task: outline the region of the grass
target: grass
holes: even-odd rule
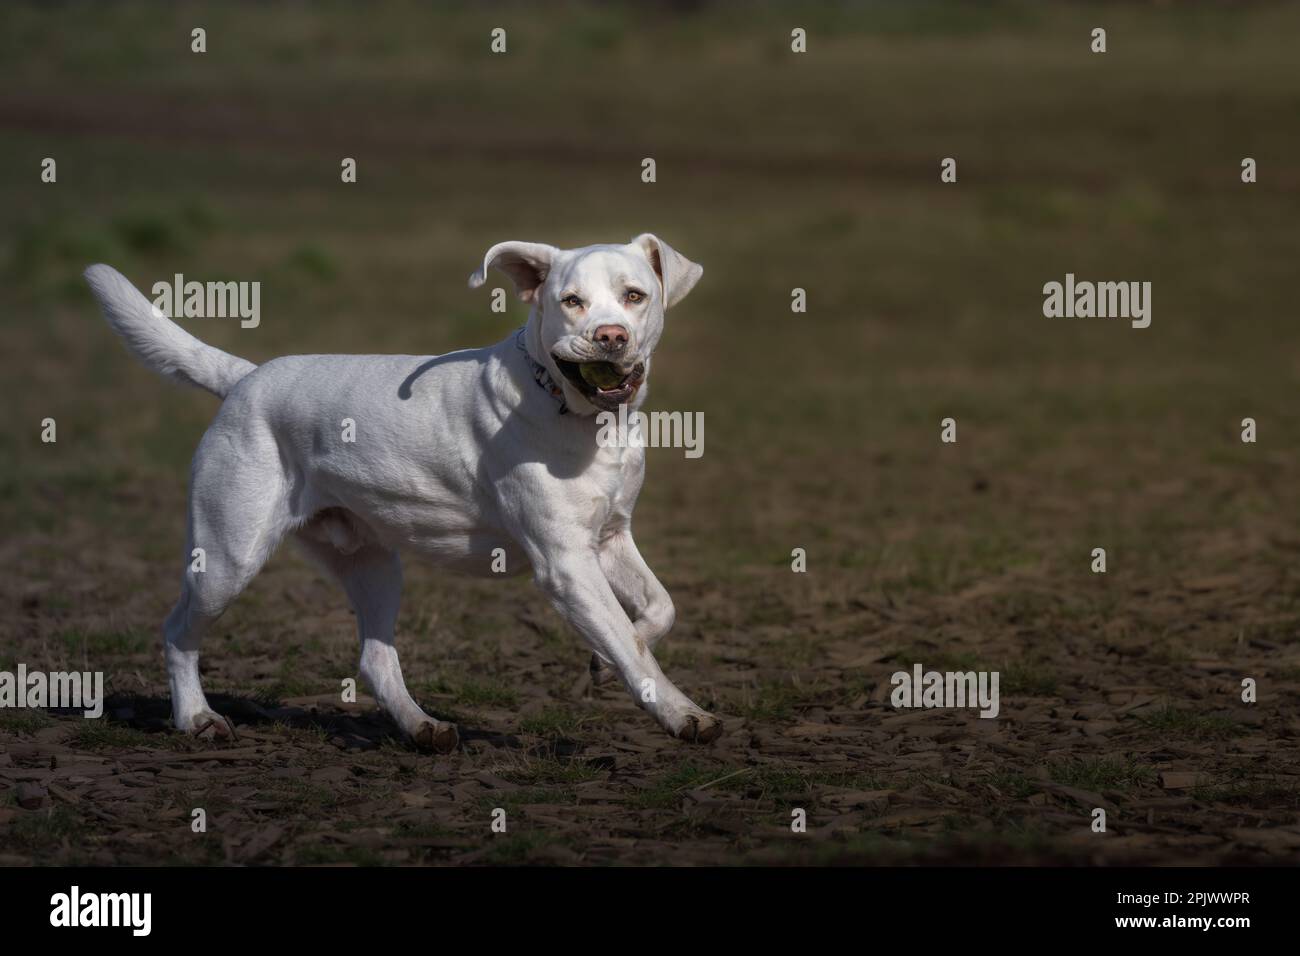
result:
[[[522,833],[507,833],[494,836],[487,845],[487,851],[484,855],[483,862],[492,865],[518,865],[528,863],[541,851],[549,847],[563,845],[563,841],[553,835],[536,831],[529,831]]]
[[[558,740],[573,737],[586,730],[598,728],[608,720],[608,714],[596,711],[584,711],[565,706],[547,706],[537,712],[521,718],[519,722],[519,732],[543,737],[552,740]]]
[[[1001,795],[1015,799],[1024,799],[1042,789],[1039,783],[1022,772],[1012,771],[994,773],[987,778],[985,782]]]
[[[319,743],[327,740],[333,735],[326,725],[313,721],[301,726],[291,724],[278,720],[273,722],[268,729],[273,733],[287,737],[295,737],[312,741]],[[404,753],[407,749],[407,745],[403,741],[399,747]]]
[[[818,805],[821,790],[827,788],[869,791],[885,788],[881,776],[863,772],[818,771],[769,765],[751,768],[718,783],[719,789],[740,794],[749,799],[773,802],[778,805],[809,797],[812,806]]]
[[[337,692],[341,700],[342,689],[337,683],[331,686],[322,679],[308,676],[298,676],[293,672],[286,669],[285,676],[281,676],[252,689],[251,693],[260,702],[270,702],[277,705],[290,698],[305,697],[326,693]],[[359,692],[365,692],[359,688]]]
[[[340,799],[340,791],[336,785],[321,785],[297,778],[277,778],[268,782],[264,792],[270,798],[275,800],[292,812],[315,814],[326,810],[336,805]]]
[[[285,261],[288,266],[313,279],[331,281],[337,277],[339,268],[333,256],[319,245],[307,243],[295,247]]]
[[[57,633],[56,638],[66,649],[67,653],[75,658],[79,658],[83,653],[93,661],[102,657],[119,657],[142,653],[154,645],[155,641],[153,637],[134,630],[87,631],[80,628],[70,628]]]
[[[16,734],[32,734],[54,724],[54,720],[43,710],[22,709],[20,710],[6,710],[0,711],[0,730]]]
[[[1170,706],[1165,706],[1149,713],[1134,715],[1150,735],[1202,741],[1221,740],[1240,735],[1245,730],[1241,724],[1219,714],[1204,713]]]
[[[641,809],[665,810],[678,807],[682,800],[684,791],[697,788],[725,774],[714,768],[692,762],[688,762],[674,769],[667,770],[658,776],[651,786],[633,795],[632,804]]]
[[[560,759],[552,754],[527,758],[519,764],[500,770],[501,775],[510,782],[528,786],[539,785],[565,787],[599,778],[605,772],[586,762],[575,759]]]
[[[484,795],[474,803],[477,814],[484,822],[485,830],[490,822],[491,814],[498,808],[506,810],[508,826],[510,819],[518,816],[523,807],[542,804],[577,805],[577,794],[570,788],[558,786],[553,787],[535,786],[511,791],[501,790]]]
[[[79,844],[85,837],[89,828],[86,817],[74,809],[63,804],[55,804],[45,809],[24,813],[6,828],[6,847],[12,850],[35,849],[59,843]]]
[[[451,694],[454,705],[470,709],[483,707],[498,708],[512,708],[519,704],[519,695],[517,689],[507,681],[491,677],[468,677],[458,680],[443,678],[423,682],[414,688],[425,694]]]
[[[1091,790],[1108,790],[1129,791],[1153,781],[1156,775],[1152,768],[1132,760],[1112,757],[1102,757],[1053,762],[1047,767],[1052,781],[1068,786]]]
[[[1041,665],[1017,661],[1000,669],[999,692],[1020,696],[1045,697],[1054,696],[1057,692],[1060,678],[1051,670]]]
[[[67,742],[69,746],[89,751],[102,751],[159,748],[174,750],[186,749],[190,741],[185,735],[168,733],[147,733],[131,727],[109,722],[103,719],[78,721]]]
[[[737,693],[733,693],[724,701],[723,709],[728,713],[733,713],[751,720],[786,722],[794,720],[799,710],[808,706],[814,701],[822,699],[826,689],[820,685],[808,686],[792,678],[762,680],[751,686],[747,686]]]

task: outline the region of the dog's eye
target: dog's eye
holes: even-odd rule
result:
[[[633,289],[627,291],[625,295],[626,301],[631,304],[636,304],[642,302],[646,297],[645,293],[638,290]]]
[[[573,308],[581,307],[582,301],[577,295],[571,294],[561,299],[561,303],[566,306]]]

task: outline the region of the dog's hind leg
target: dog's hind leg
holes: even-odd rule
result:
[[[339,550],[347,532],[339,530],[337,517],[329,517],[326,525],[310,525],[295,534],[295,539],[309,556],[341,583],[356,616],[360,646],[360,674],[371,688],[380,707],[421,750],[448,753],[458,745],[458,733],[454,724],[438,721],[426,714],[412,698],[405,685],[395,644],[395,630],[402,584],[401,563],[397,553],[373,544],[346,544],[350,551]]]
[[[233,739],[235,735],[232,724],[211,709],[202,688],[199,672],[199,649],[203,634],[220,613],[203,609],[214,606],[206,599],[197,597],[187,574],[180,599],[164,622],[164,649],[172,700],[173,722],[177,730],[215,739]]]
[[[274,551],[291,522],[278,466],[258,467],[258,461],[274,461],[275,449],[253,441],[241,442],[241,456],[230,456],[225,435],[214,440],[211,429],[199,446],[192,470],[186,562],[181,597],[164,623],[165,654],[172,697],[173,719],[177,730],[217,738],[234,738],[234,726],[211,709],[201,686],[199,670],[199,646],[206,631],[244,589]]]

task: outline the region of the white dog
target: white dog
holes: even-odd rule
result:
[[[650,233],[623,245],[599,245],[573,250],[520,241],[495,244],[468,282],[478,288],[493,265],[507,274],[531,310],[526,326],[494,346],[433,357],[316,355],[281,357],[259,367],[203,343],[170,321],[113,268],[95,264],[85,274],[110,324],[145,365],[172,379],[204,388],[225,400],[192,460],[183,593],[163,626],[175,726],[184,732],[231,737],[234,728],[210,708],[200,684],[198,659],[201,636],[243,590],[288,533],[342,584],[356,615],[361,646],[360,671],[384,710],[420,748],[448,753],[458,742],[456,727],[425,715],[405,686],[393,639],[401,588],[400,549],[467,572],[489,576],[503,551],[508,574],[531,568],[535,582],[593,649],[593,678],[620,677],[636,701],[676,737],[707,743],[721,732],[721,723],[692,702],[662,673],[651,650],[675,621],[672,600],[638,553],[629,524],[644,475],[644,449],[597,446],[596,411],[639,407],[666,309],[683,299],[703,270]]]

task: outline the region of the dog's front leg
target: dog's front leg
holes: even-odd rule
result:
[[[675,609],[670,596],[640,554],[628,528],[622,528],[601,542],[599,554],[600,565],[618,601],[630,619],[638,637],[652,650],[673,625],[675,618]],[[616,676],[611,664],[593,652],[591,667],[593,683],[603,684]]]
[[[582,636],[597,655],[611,665],[638,704],[651,713],[665,730],[682,739],[707,743],[721,734],[721,723],[690,700],[663,674],[646,640],[625,614],[603,570],[597,554],[589,549],[573,548],[555,553],[540,551],[531,555],[535,580],[557,610]]]

